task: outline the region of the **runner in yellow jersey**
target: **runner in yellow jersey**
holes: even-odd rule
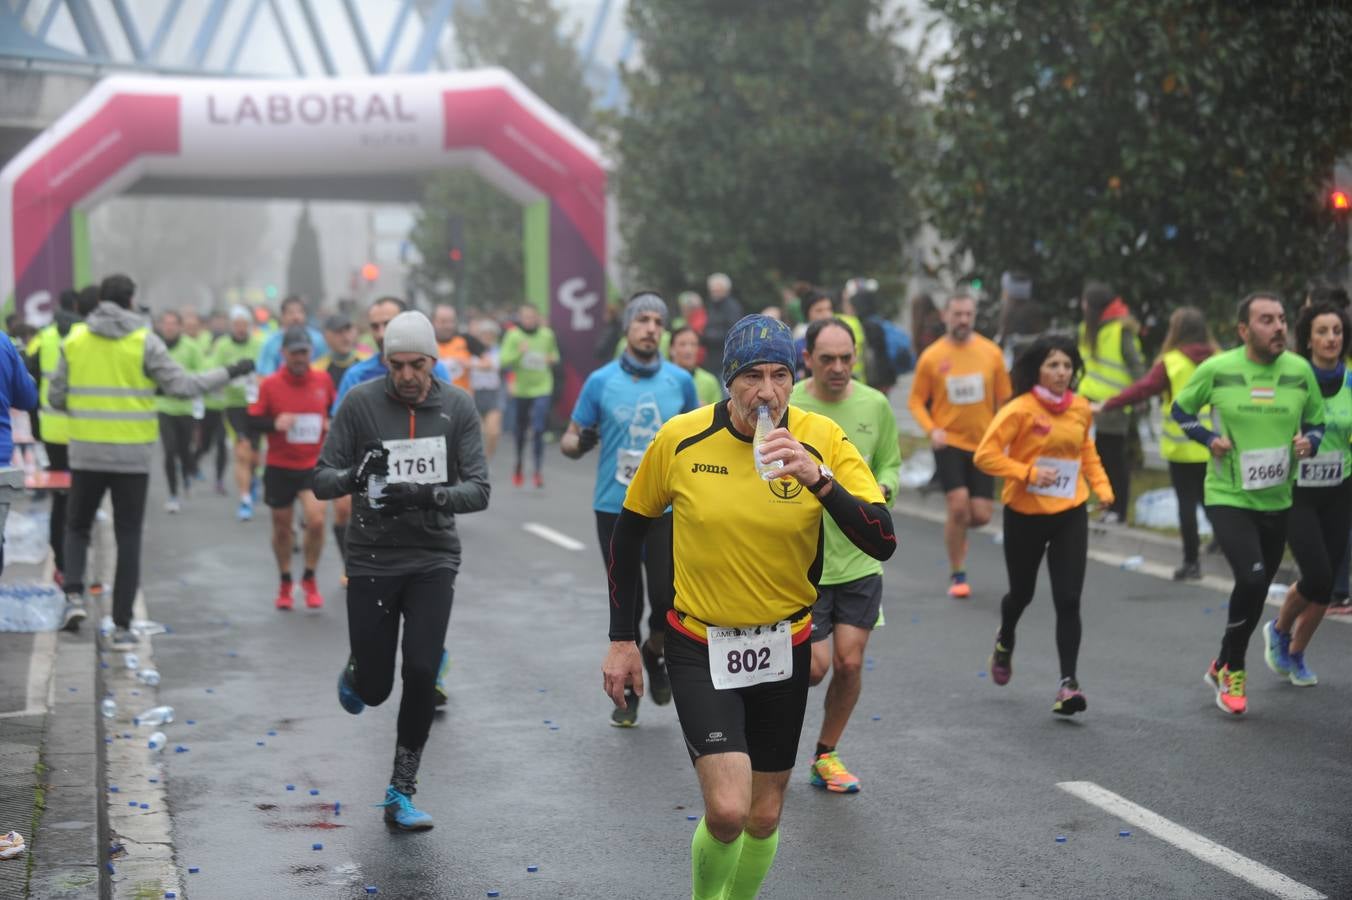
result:
[[[723,349],[723,379],[731,399],[669,419],[644,453],[611,538],[611,643],[603,668],[603,688],[620,709],[625,706],[625,687],[643,694],[643,666],[634,635],[635,581],[646,527],[672,507],[675,598],[665,647],[669,677],[679,719],[701,786],[706,812],[691,840],[693,898],[754,898],[775,856],[782,805],[803,724],[810,670],[811,611],[822,569],[823,509],[855,546],[879,560],[891,557],[896,544],[891,518],[873,473],[837,423],[788,405],[796,359],[789,326],[759,314],[740,319],[730,330]],[[763,406],[773,427],[756,442],[758,411]],[[764,480],[757,472],[775,466]]]

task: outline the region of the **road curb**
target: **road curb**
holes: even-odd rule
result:
[[[33,842],[33,864],[29,896],[35,900],[64,900],[68,898],[109,897],[109,882],[104,864],[107,828],[104,804],[104,774],[103,735],[97,707],[101,693],[96,641],[91,640],[92,628],[79,634],[57,633],[49,710],[46,717],[41,754],[44,807]]]

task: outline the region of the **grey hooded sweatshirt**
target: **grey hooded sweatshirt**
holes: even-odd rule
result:
[[[155,382],[164,394],[173,397],[188,398],[208,393],[226,384],[229,378],[224,367],[197,374],[189,374],[171,357],[163,341],[152,330],[146,334],[143,364],[144,373]],[[155,442],[124,444],[85,441],[72,439],[69,445],[70,469],[77,470],[137,474],[150,472]],[[90,333],[113,339],[120,339],[149,324],[143,315],[104,300],[85,320]],[[67,410],[68,368],[64,348],[50,383],[49,398],[52,407]]]

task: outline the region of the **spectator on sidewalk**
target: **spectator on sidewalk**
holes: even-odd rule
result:
[[[33,413],[38,403],[38,391],[37,384],[27,370],[23,360],[11,339],[0,340],[0,459],[7,465],[14,452],[10,415],[11,408]],[[8,501],[0,498],[0,536],[2,536],[9,509]],[[4,568],[3,540],[0,540],[0,574]]]

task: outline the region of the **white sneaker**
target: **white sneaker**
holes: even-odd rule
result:
[[[181,509],[181,503],[177,497],[171,497],[164,503],[164,511],[170,514],[177,514]]]
[[[0,859],[9,859],[14,858],[22,854],[25,849],[24,838],[17,832],[11,831],[6,834],[0,835]]]

